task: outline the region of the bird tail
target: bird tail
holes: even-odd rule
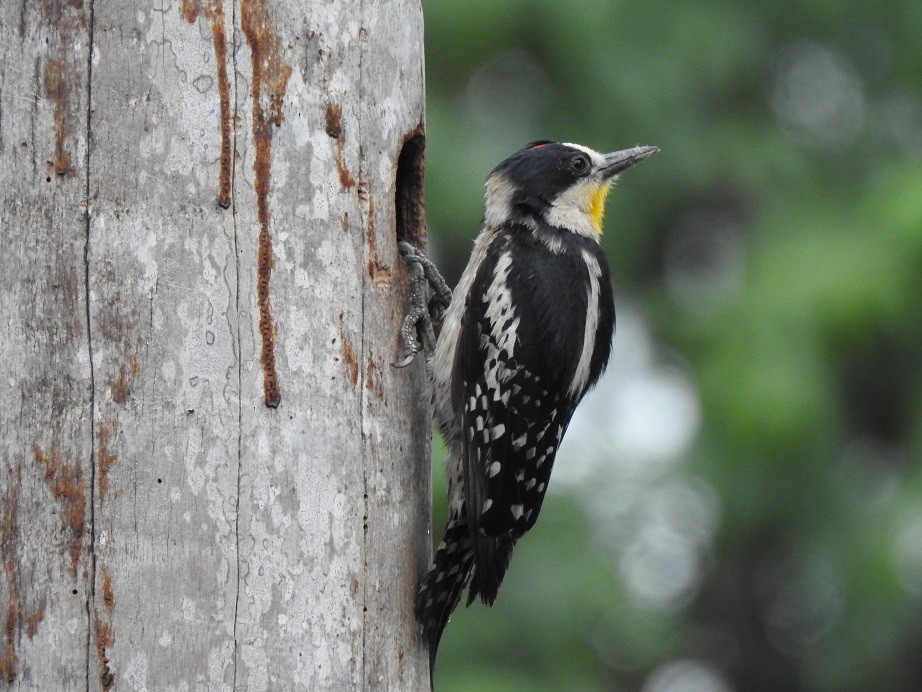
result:
[[[508,534],[494,537],[481,535],[476,542],[475,553],[475,568],[466,605],[470,606],[478,596],[485,605],[492,606],[509,565],[512,553],[516,543],[516,537]]]
[[[474,564],[474,548],[463,512],[451,515],[447,524],[442,542],[436,550],[432,567],[420,586],[415,603],[414,613],[423,630],[423,634],[428,644],[430,664],[430,682],[431,684],[437,650],[443,632],[471,577]]]

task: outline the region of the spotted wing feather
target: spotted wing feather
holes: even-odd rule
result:
[[[476,570],[471,586],[471,598],[478,593],[485,602],[492,602],[504,576],[514,544],[535,523],[542,504],[554,458],[575,404],[566,391],[567,379],[547,367],[547,360],[560,361],[529,325],[521,325],[513,292],[529,293],[516,272],[521,269],[521,258],[514,268],[512,258],[517,249],[508,238],[492,246],[471,287],[461,327],[453,380],[453,402],[462,422],[464,483],[468,522],[475,545]],[[550,377],[540,375],[540,371],[550,372]]]

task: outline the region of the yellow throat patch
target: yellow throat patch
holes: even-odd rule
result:
[[[592,189],[589,194],[589,214],[596,232],[601,235],[603,231],[602,223],[606,198],[611,186],[611,183],[605,183]]]

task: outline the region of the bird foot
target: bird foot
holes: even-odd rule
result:
[[[403,368],[411,364],[421,348],[417,342],[418,335],[422,348],[429,354],[435,349],[435,338],[433,324],[441,321],[451,301],[451,292],[435,265],[421,250],[406,242],[400,241],[397,246],[407,269],[410,292],[410,309],[403,322],[401,334],[405,349],[403,359],[392,366],[396,368]]]

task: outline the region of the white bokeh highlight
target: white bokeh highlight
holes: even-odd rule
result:
[[[643,317],[630,307],[620,306],[611,364],[601,381],[578,408],[560,450],[549,491],[573,494],[586,506],[594,547],[611,562],[613,577],[622,584],[633,606],[652,611],[675,611],[688,603],[703,579],[713,537],[720,523],[720,506],[716,493],[705,481],[689,476],[682,465],[689,456],[701,428],[701,407],[695,382],[687,365],[678,356],[654,343]]]

